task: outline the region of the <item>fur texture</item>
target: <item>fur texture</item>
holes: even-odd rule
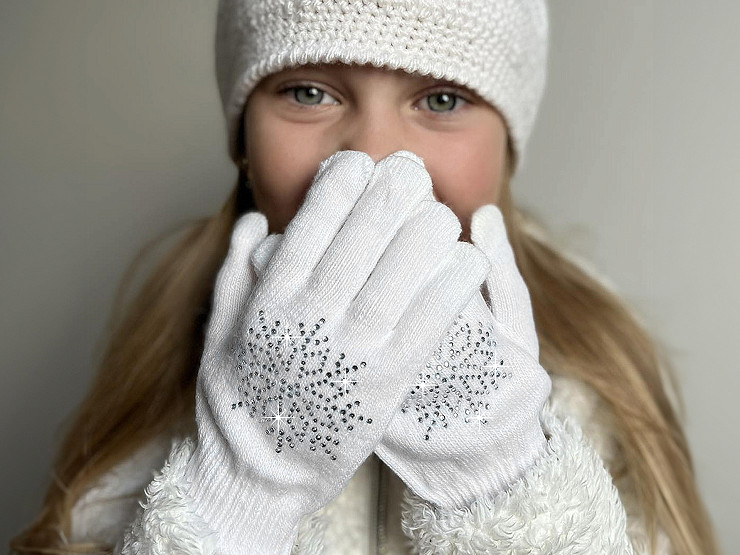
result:
[[[404,497],[403,532],[413,538],[420,554],[469,554],[492,553],[523,554],[633,554],[626,532],[626,515],[610,476],[596,452],[583,436],[581,429],[567,417],[561,419],[552,412],[548,402],[542,416],[543,428],[549,440],[550,454],[542,459],[508,490],[488,499],[481,499],[464,508],[443,512],[407,490]]]
[[[630,553],[625,543],[630,541],[635,554],[648,554],[644,519],[628,476],[612,481],[611,472],[622,467],[622,456],[615,442],[609,413],[590,388],[574,380],[553,375],[553,389],[543,422],[549,437],[551,456],[544,459],[507,493],[490,500],[483,500],[452,513],[443,513],[404,488],[400,526],[416,545],[415,551],[423,553],[520,552],[547,553]],[[187,506],[180,487],[183,468],[194,446],[192,440],[177,438],[154,441],[123,462],[79,500],[73,512],[71,541],[102,541],[117,544],[116,553],[212,553],[214,538]],[[353,491],[345,491],[348,504],[336,500],[303,520],[292,555],[318,555],[324,553],[349,553],[361,547],[348,529],[347,511],[361,503],[370,490],[357,484]],[[673,554],[667,535],[659,528],[658,555]],[[367,472],[355,478],[364,483],[371,478]],[[327,543],[330,528],[335,541]],[[623,510],[627,518],[625,534]],[[622,504],[616,498],[615,485]]]
[[[543,428],[548,436],[550,453],[526,473],[510,490],[453,511],[441,511],[407,489],[404,494],[402,521],[403,532],[413,539],[419,553],[479,554],[491,552],[517,554],[539,553],[575,555],[588,553],[633,554],[626,531],[626,515],[610,476],[596,452],[583,435],[581,428],[568,417],[555,416],[548,403],[542,416]],[[182,471],[194,447],[193,440],[188,438],[179,443],[175,442],[168,461],[146,489],[146,497],[133,524],[126,531],[122,544],[116,553],[129,554],[161,554],[174,552],[188,554],[215,554],[215,535],[188,506],[188,502],[181,489]],[[305,517],[292,555],[318,555],[324,551],[323,538],[325,523],[323,510]]]
[[[217,536],[190,508],[187,498],[181,488],[184,481],[183,470],[194,448],[194,442],[190,437],[181,442],[173,441],[171,453],[162,470],[156,474],[146,489],[145,494],[146,498],[131,526],[127,528],[122,541],[116,547],[114,553],[128,555],[162,555],[176,553],[188,554],[211,555],[216,553]]]
[[[117,544],[114,551],[115,555],[162,555],[176,553],[184,555],[216,555],[217,536],[197,514],[191,510],[189,500],[182,490],[185,466],[196,446],[192,437],[181,440],[173,440],[170,454],[161,471],[157,473],[146,488],[145,501],[141,503],[135,520],[127,529],[121,542]],[[324,509],[305,517],[301,523],[297,540],[293,547],[292,555],[321,555],[323,551],[323,537],[325,528]]]

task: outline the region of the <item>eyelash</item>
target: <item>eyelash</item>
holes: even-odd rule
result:
[[[455,90],[448,87],[443,87],[433,90],[424,95],[422,99],[435,95],[444,93],[452,96],[457,99],[452,110],[441,112],[436,112],[432,110],[427,110],[436,117],[449,117],[462,110],[465,105],[470,102]],[[277,93],[283,95],[296,89],[307,88],[315,88],[325,94],[329,94],[321,88],[312,83],[296,83],[283,88]],[[300,109],[311,109],[316,106],[321,105],[307,105],[296,102]],[[459,104],[458,100],[462,100],[462,104]]]

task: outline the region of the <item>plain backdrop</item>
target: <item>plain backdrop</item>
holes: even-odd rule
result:
[[[237,172],[227,157],[224,126],[215,81],[213,54],[216,0],[3,0],[0,5],[0,443],[2,450],[0,544],[35,516],[48,482],[60,424],[85,394],[115,290],[125,269],[144,242],[191,219],[215,212],[233,186]],[[699,3],[692,0],[596,2],[590,0],[550,2],[552,36],[549,81],[524,168],[514,181],[514,199],[543,218],[557,240],[609,278],[621,295],[637,309],[658,340],[666,343],[677,368],[687,404],[687,430],[702,491],[725,550],[740,543],[740,528],[736,524],[740,493],[736,470],[739,456],[737,339],[739,203],[740,47],[737,32],[740,2]]]

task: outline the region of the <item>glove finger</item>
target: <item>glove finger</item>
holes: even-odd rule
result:
[[[250,258],[258,279],[262,277],[266,267],[276,250],[283,237],[283,233],[272,233],[254,249]],[[431,189],[424,200],[435,201],[433,193]],[[453,241],[459,237],[459,230],[457,235]]]
[[[485,253],[491,264],[491,270],[485,281],[485,285],[494,318],[523,341],[524,346],[537,361],[539,357],[539,343],[535,327],[529,291],[517,267],[514,254],[507,235],[502,213],[496,205],[490,204],[479,208],[473,213],[471,221],[471,241]]]
[[[461,225],[454,213],[446,205],[432,200],[423,202],[423,207],[404,224],[383,255],[364,286],[352,304],[349,312],[350,324],[359,328],[372,330],[371,336],[394,328],[416,293],[454,247],[461,231]]]
[[[257,289],[269,295],[278,294],[287,298],[303,286],[350,213],[366,187],[376,165],[368,154],[358,151],[339,151],[322,162],[301,207],[285,229],[282,240],[272,258],[271,263],[265,270],[264,279],[257,285]]]
[[[250,261],[255,272],[257,279],[261,279],[267,265],[274,254],[283,236],[281,233],[274,233],[267,236],[251,254]]]
[[[213,305],[208,325],[208,336],[220,341],[234,326],[237,318],[254,284],[255,278],[248,264],[250,254],[253,250],[267,235],[268,225],[266,217],[260,212],[250,212],[240,217],[235,224],[232,233],[229,250],[215,281],[213,297]]]
[[[419,367],[425,364],[446,331],[474,294],[480,294],[480,286],[489,270],[489,264],[484,254],[474,245],[464,242],[457,242],[437,271],[419,291],[402,317],[396,329],[398,330],[392,340],[394,346],[393,353],[398,349],[406,349],[414,371],[409,374],[409,381],[415,379]]]
[[[419,157],[407,151],[400,151],[390,155],[376,164],[370,183],[319,263],[307,286],[310,295],[317,300],[318,305],[330,310],[341,309],[349,304],[365,283],[385,250],[404,222],[431,189],[431,179]]]

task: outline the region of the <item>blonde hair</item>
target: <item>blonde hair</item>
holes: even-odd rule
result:
[[[38,518],[9,543],[13,553],[112,553],[112,545],[68,544],[63,539],[69,534],[71,509],[82,493],[111,468],[149,440],[194,420],[194,388],[216,274],[226,255],[233,225],[240,214],[255,207],[245,184],[246,176],[241,170],[237,186],[217,215],[196,221],[174,247],[163,257],[123,313],[123,295],[146,249],[139,254],[122,281],[110,324],[111,332],[96,375],[85,398],[73,414],[53,465],[55,480],[48,486]],[[697,489],[691,455],[681,424],[671,404],[661,374],[666,374],[678,394],[674,373],[662,349],[648,334],[627,305],[545,239],[545,228],[530,214],[513,206],[510,185],[514,157],[509,147],[508,164],[499,203],[518,266],[530,292],[540,344],[540,362],[550,373],[578,378],[594,389],[612,412],[627,472],[631,475],[646,520],[652,553],[658,524],[667,532],[676,553],[712,555],[719,552],[711,523]]]

